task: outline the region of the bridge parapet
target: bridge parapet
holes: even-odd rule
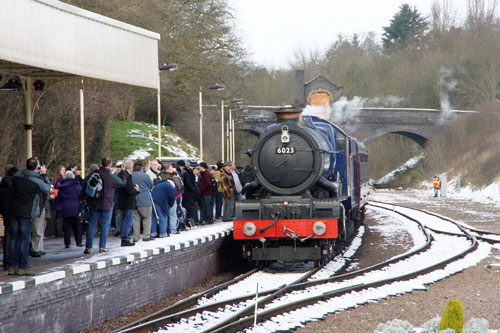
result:
[[[393,108],[365,107],[367,108],[360,108],[343,110],[340,114],[333,114],[332,122],[337,124],[343,128],[350,134],[365,142],[368,142],[384,134],[393,133],[399,134],[407,137],[422,145],[435,133],[448,126],[450,120],[460,117],[473,115],[478,113],[477,111],[457,110],[444,111],[435,109]],[[264,131],[266,127],[275,122],[275,118],[274,111],[280,108],[276,106],[249,106],[247,110],[235,116],[236,121],[235,130],[248,131],[255,135],[259,135]]]
[[[271,124],[275,123],[276,119],[274,112],[280,108],[279,106],[248,106],[248,110],[243,111],[239,114],[235,114],[235,130],[248,131],[255,135],[259,135]]]

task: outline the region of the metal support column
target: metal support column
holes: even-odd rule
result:
[[[230,107],[229,112],[229,133],[228,131],[229,139],[229,147],[228,145],[229,153],[229,159],[230,161],[234,161],[234,158],[232,154],[233,151],[232,146],[233,148],[232,135],[232,110]]]
[[[85,179],[85,136],[84,115],[84,100],[83,81],[82,84],[82,89],[80,89],[80,125],[81,139],[80,137],[81,143],[81,173],[82,171],[81,177]]]
[[[161,124],[161,104],[160,85],[160,78],[158,78],[157,98],[157,112],[158,120],[157,118],[158,126],[158,158],[160,159],[162,155],[162,143]]]
[[[233,117],[232,122],[232,150],[233,162],[236,162],[235,149],[235,121]]]
[[[200,87],[199,96],[199,133],[200,139],[199,137],[200,142],[199,147],[200,145],[200,159],[203,160],[203,132],[202,125],[203,127],[202,121],[203,117],[202,104],[202,87]]]
[[[221,103],[221,144],[222,150],[221,157],[221,161],[224,161],[225,146],[224,143],[225,139],[224,126],[224,100],[222,100]]]
[[[33,156],[32,145],[32,140],[33,118],[33,101],[32,97],[33,93],[33,80],[30,76],[22,79],[23,89],[24,94],[25,106],[25,122],[24,126],[26,138],[26,160]]]

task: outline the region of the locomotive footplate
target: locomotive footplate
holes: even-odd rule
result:
[[[279,246],[281,247],[269,248],[253,248],[251,258],[252,261],[264,261],[269,260],[273,261],[278,260],[286,261],[305,260],[317,260],[321,259],[321,249],[318,247],[298,247],[294,248],[293,246]]]

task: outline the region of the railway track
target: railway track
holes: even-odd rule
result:
[[[375,265],[343,274],[317,279],[310,278],[316,271],[310,271],[296,279],[279,286],[259,292],[259,297],[255,305],[255,294],[247,294],[221,300],[210,300],[210,298],[222,290],[234,286],[258,272],[251,271],[236,281],[227,283],[191,297],[172,306],[120,329],[116,332],[147,332],[163,327],[167,330],[187,330],[205,332],[234,332],[250,328],[257,322],[256,331],[265,326],[265,330],[274,330],[289,329],[294,327],[283,327],[280,321],[287,321],[284,317],[294,316],[295,312],[330,302],[342,303],[342,299],[348,295],[368,293],[379,294],[375,291],[391,284],[414,280],[442,269],[477,250],[479,239],[490,242],[500,242],[500,235],[490,233],[470,228],[450,219],[431,213],[400,206],[373,202],[369,204],[375,209],[384,210],[418,224],[419,228],[424,236],[425,241],[407,252]],[[432,226],[415,217],[416,211],[428,217],[432,216],[435,220]],[[438,255],[443,242],[449,242],[451,248],[447,253]],[[323,316],[327,313],[335,311],[330,308],[324,312],[318,311],[317,315]],[[204,305],[199,305],[201,299],[208,299]],[[378,298],[388,296],[382,293]],[[258,315],[254,317],[256,308]],[[221,315],[225,312],[231,315]]]

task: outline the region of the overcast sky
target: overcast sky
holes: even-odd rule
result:
[[[361,38],[369,32],[375,32],[379,41],[383,32],[383,27],[389,25],[391,19],[404,2],[416,7],[425,16],[429,16],[433,0],[283,0],[228,0],[230,6],[234,9],[237,29],[245,46],[249,50],[252,60],[267,67],[285,68],[293,58],[293,53],[299,49],[307,51],[313,49],[323,50],[336,40],[339,33],[350,38],[356,32]],[[450,0],[459,18],[465,17],[467,0]]]

